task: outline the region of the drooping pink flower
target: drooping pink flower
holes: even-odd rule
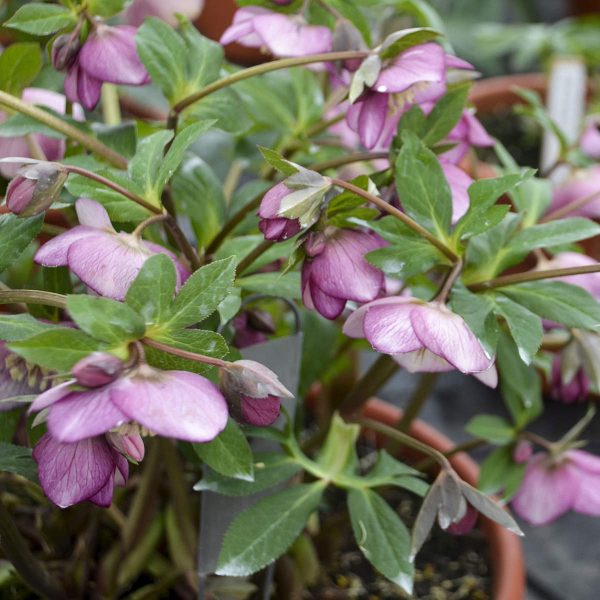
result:
[[[380,270],[367,262],[364,255],[384,246],[385,242],[377,234],[350,229],[339,229],[331,227],[323,232],[310,234],[304,246],[307,257],[302,268],[302,293],[305,306],[318,311],[321,315],[329,319],[335,319],[341,314],[348,300],[359,302],[368,302],[376,298],[384,287],[384,275]]]
[[[277,241],[283,241],[295,235],[300,231],[301,227],[299,220],[283,217],[279,215],[282,200],[293,192],[282,182],[269,189],[264,196],[261,202],[258,214],[260,218],[259,224],[259,228],[266,240]]]
[[[98,436],[71,443],[60,442],[47,432],[34,447],[33,456],[38,465],[38,474],[41,486],[47,497],[59,507],[64,508],[87,500],[101,507],[107,507],[111,504],[114,486],[121,486],[126,483],[128,476],[128,460],[109,441],[105,436]]]
[[[276,57],[297,57],[328,52],[332,50],[333,40],[331,31],[328,27],[308,25],[301,16],[291,16],[278,13],[256,6],[241,7],[235,14],[232,25],[224,32],[220,40],[221,44],[225,45],[235,42],[248,47],[263,48]]]
[[[161,19],[173,26],[177,26],[176,14],[180,14],[192,20],[198,17],[202,11],[204,4],[204,0],[134,0],[127,9],[124,15],[125,20],[129,25],[136,26],[140,26],[146,17],[156,17]]]
[[[80,224],[66,232],[57,236],[42,246],[35,255],[35,261],[45,266],[67,266],[88,286],[98,294],[119,300],[123,300],[129,287],[148,258],[156,253],[163,253],[171,258],[176,267],[178,288],[189,277],[189,272],[173,253],[160,245],[145,241],[131,234],[115,231],[103,206],[93,200],[79,198],[75,205]]]
[[[590,383],[583,366],[579,366],[575,372],[571,374],[570,379],[566,379],[563,375],[561,368],[561,358],[560,354],[556,354],[552,364],[551,378],[550,382],[551,386],[550,393],[551,397],[566,404],[572,404],[578,402],[582,402],[587,399],[590,389]]]
[[[38,88],[25,88],[22,95],[22,100],[28,104],[38,105],[49,108],[60,114],[66,114],[66,99],[64,95],[49,90]],[[50,137],[35,132],[32,136],[48,160],[53,161],[61,160],[64,156],[66,146],[64,139]],[[0,137],[0,158],[15,157],[31,157],[31,151],[25,136],[17,137]],[[7,179],[14,177],[21,166],[16,163],[1,163],[0,168],[0,174]],[[81,118],[83,114],[80,106],[76,104],[73,108],[73,114],[75,118]],[[0,123],[6,119],[6,114],[0,111]]]
[[[434,372],[442,372],[457,369],[464,373],[473,374],[492,388],[497,384],[497,376],[494,364],[494,358],[489,356],[461,316],[450,311],[445,305],[435,302],[424,302],[414,298],[396,297],[378,299],[359,308],[348,318],[344,326],[344,333],[350,337],[365,337],[378,352],[389,354],[402,366],[411,372],[429,371]]]
[[[571,204],[576,201],[585,200],[583,205],[570,211],[567,216],[581,216],[591,218],[596,218],[600,217],[600,166],[596,166],[589,168],[576,170],[569,179],[554,190],[553,197],[549,212],[552,212]]]
[[[519,516],[534,525],[543,525],[551,522],[569,510],[591,516],[600,516],[600,457],[580,450],[568,450],[558,457],[553,457],[546,453],[536,453],[528,463],[523,482],[512,502],[512,507]]]
[[[72,102],[78,101],[88,110],[94,109],[100,98],[101,89],[104,82],[122,85],[140,86],[149,83],[150,78],[137,53],[135,38],[138,29],[127,25],[111,26],[101,23],[95,26],[71,65],[68,69],[65,81],[65,93]]]
[[[456,146],[440,155],[443,160],[454,163],[459,163],[471,147],[490,147],[494,145],[494,139],[487,132],[483,126],[470,109],[465,109],[458,123],[448,135],[446,139],[450,142],[456,142]]]
[[[455,165],[445,160],[440,160],[440,164],[451,191],[452,197],[452,224],[455,224],[468,210],[470,203],[468,192],[469,186],[473,183],[473,179],[465,172]]]
[[[104,352],[95,352],[78,361],[72,368],[71,373],[79,385],[89,388],[94,388],[103,386],[112,382],[121,374],[125,367],[124,363],[117,356]]]
[[[591,158],[596,159],[600,159],[600,133],[598,126],[600,119],[597,117],[588,119],[586,127],[581,135],[579,143],[581,151],[583,152]]]
[[[59,384],[36,398],[29,409],[36,412],[47,408],[47,426],[52,437],[60,442],[73,443],[104,434],[131,422],[138,424],[153,433],[163,436],[193,442],[206,442],[211,440],[223,430],[227,421],[227,403],[218,388],[204,377],[187,371],[162,371],[143,364],[106,385],[81,391],[73,387],[74,380]]]

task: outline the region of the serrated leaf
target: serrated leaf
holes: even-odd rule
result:
[[[302,466],[291,457],[284,454],[273,452],[264,452],[254,454],[254,481],[250,482],[223,476],[211,470],[194,486],[194,491],[210,491],[229,496],[243,496],[256,494],[288,480],[294,475],[302,470]]]
[[[189,278],[176,297],[172,307],[172,316],[165,325],[170,329],[184,328],[199,322],[214,312],[222,300],[227,296],[233,285],[235,273],[235,262],[233,258],[216,261],[199,269]]]
[[[380,269],[388,275],[402,279],[408,278],[416,274],[425,273],[434,266],[448,263],[447,259],[427,240],[415,238],[406,238],[401,245],[390,246],[372,251],[365,255],[367,261]]]
[[[355,539],[363,554],[372,565],[386,577],[402,588],[406,593],[411,594],[413,586],[414,568],[409,560],[410,550],[410,535],[404,524],[393,509],[376,493],[370,490],[351,490],[348,495],[348,507]]]
[[[141,316],[126,304],[107,298],[81,294],[67,296],[67,310],[77,325],[84,331],[96,339],[112,344],[119,344],[139,339],[144,335],[145,329],[144,321]]]
[[[2,54],[0,54],[0,89],[5,91],[13,95],[20,97],[24,89],[30,85],[38,74],[42,66],[42,56],[40,48],[37,43],[14,43],[3,50]]]
[[[501,417],[494,415],[481,414],[474,417],[465,425],[465,430],[474,436],[482,438],[494,444],[504,444],[512,440],[515,436],[515,429],[507,420]]]
[[[248,510],[240,514],[233,522],[226,533],[219,558],[216,574],[239,577],[249,575],[261,569],[283,554],[296,538],[306,523],[311,513],[317,509],[325,487],[322,481],[310,484],[299,484],[262,500]]]
[[[76,362],[89,354],[102,348],[99,342],[81,331],[69,328],[56,327],[23,340],[12,342],[8,345],[9,349],[21,356],[31,363],[60,372],[68,372]]]
[[[0,339],[8,342],[22,340],[54,327],[53,325],[40,321],[27,314],[0,314]]]
[[[0,273],[8,267],[12,265],[29,244],[37,235],[40,231],[43,223],[44,218],[43,214],[28,218],[20,218],[13,214],[5,214],[0,216]]]
[[[176,283],[176,271],[172,260],[164,254],[157,254],[147,259],[128,290],[125,303],[142,316],[147,324],[158,324],[167,320],[170,314],[171,307],[175,293]]]
[[[300,273],[296,272],[288,272],[284,274],[277,272],[271,272],[269,273],[259,273],[243,277],[236,280],[236,285],[245,290],[257,293],[269,294],[294,299],[301,299]]]
[[[55,4],[49,4],[33,2],[26,4],[19,9],[3,26],[39,36],[48,35],[75,24],[77,20],[75,14],[66,8]]]
[[[225,429],[213,441],[202,444],[193,444],[196,454],[209,466],[217,472],[228,477],[249,481],[254,481],[254,465],[252,451],[246,437],[234,420],[230,418]]]

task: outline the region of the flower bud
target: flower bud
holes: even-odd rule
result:
[[[57,37],[52,45],[51,58],[54,68],[60,71],[65,70],[72,66],[80,49],[79,37],[71,34],[65,34]]]
[[[37,215],[49,208],[59,195],[68,176],[67,172],[56,168],[49,164],[43,163],[22,169],[18,173],[10,182],[6,191],[6,204],[9,211],[22,217],[29,217]]]
[[[119,358],[111,354],[100,352],[94,352],[76,363],[72,369],[71,373],[80,385],[90,388],[94,388],[109,384],[117,378],[123,370],[124,364]]]
[[[267,396],[263,398],[253,398],[242,395],[240,397],[239,416],[243,422],[259,427],[271,426],[277,419],[279,415],[281,403],[280,398],[272,395]]]
[[[519,440],[515,446],[512,456],[513,459],[516,463],[521,464],[528,462],[532,455],[533,451],[532,445],[529,441],[525,440]]]
[[[470,532],[476,524],[478,517],[478,512],[472,505],[468,504],[465,514],[460,520],[449,525],[446,529],[446,531],[454,535],[464,535]]]
[[[116,450],[126,457],[136,462],[140,462],[144,459],[145,449],[142,437],[138,434],[128,434],[126,435],[114,432],[108,432],[106,435],[107,439]]]
[[[562,361],[566,359],[567,354],[563,351],[562,355],[556,355],[552,365],[551,382],[551,397],[566,404],[570,404],[585,401],[589,392],[589,380],[582,366],[571,368],[571,372],[565,374],[563,371]]]

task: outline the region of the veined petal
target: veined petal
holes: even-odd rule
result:
[[[407,299],[397,298],[396,302],[376,305],[371,304],[364,317],[364,328],[365,336],[375,350],[389,354],[395,354],[416,351],[424,346],[414,333],[410,316],[412,311],[415,310],[416,304]]]
[[[317,310],[323,316],[331,320],[336,319],[343,311],[346,304],[346,300],[334,297],[326,293],[317,285],[311,281],[303,288],[303,302],[307,308]]]
[[[272,425],[278,418],[280,411],[281,402],[279,397],[270,395],[263,398],[255,398],[241,395],[241,415],[244,422],[255,426],[262,427]]]
[[[87,226],[76,226],[69,230],[58,235],[41,246],[36,253],[34,259],[39,265],[55,267],[58,266],[66,266],[68,262],[68,251],[72,244],[77,241],[90,236],[94,236],[98,234],[98,230]]]
[[[99,102],[102,88],[102,81],[93,77],[83,70],[80,65],[78,59],[75,63],[70,67],[65,77],[64,86],[65,93],[68,99],[74,103],[78,102],[87,110],[93,110]]]
[[[411,352],[394,354],[393,358],[396,362],[410,373],[421,372],[448,372],[454,370],[454,367],[444,359],[434,354],[428,350],[424,348]]]
[[[71,387],[76,380],[69,380],[53,387],[38,396],[30,405],[29,412],[37,412],[52,405],[71,393]]]
[[[364,326],[364,318],[367,312],[371,307],[389,305],[395,305],[398,303],[403,303],[410,300],[406,298],[402,299],[397,297],[383,297],[363,305],[357,309],[349,316],[344,325],[343,332],[347,337],[360,338],[365,337]]]
[[[48,418],[48,428],[52,436],[60,442],[75,442],[102,434],[128,421],[127,416],[116,406],[111,401],[110,391],[111,385],[83,392],[73,392],[50,407]]]
[[[56,440],[48,433],[42,437],[33,450],[33,457],[38,465],[38,472],[40,483],[45,494],[58,506],[64,508],[93,497],[103,488],[114,473],[115,465],[111,449],[103,436],[86,439],[76,443],[63,443]]]
[[[220,38],[219,43],[225,45],[235,42],[237,42],[247,47],[259,47],[263,45],[262,39],[255,33],[253,21],[259,15],[269,14],[268,10],[264,8],[256,6],[240,7],[234,15],[232,24],[227,28]]]
[[[385,127],[388,109],[389,95],[385,93],[380,93],[368,92],[364,99],[359,100],[356,104],[360,106],[360,110],[357,114],[357,131],[361,141],[367,149],[373,149],[377,144]]]
[[[455,224],[468,210],[470,203],[468,192],[469,186],[473,183],[473,179],[461,169],[453,164],[442,160],[440,164],[450,188],[452,196],[452,224]]]
[[[121,379],[111,387],[111,397],[113,402],[131,419],[139,423],[154,433],[164,436],[192,442],[206,442],[215,438],[224,428],[227,422],[228,412],[226,401],[218,388],[207,379],[191,372],[179,371],[158,371],[148,367],[131,377]]]
[[[80,225],[111,232],[115,232],[106,209],[99,202],[86,198],[79,198],[75,203],[75,208]]]
[[[436,306],[429,304],[421,304],[412,311],[410,315],[415,334],[423,346],[446,360],[461,372],[466,373],[473,373],[487,370],[493,363],[493,359],[487,355],[481,344],[460,316],[441,306]]]
[[[107,508],[111,505],[112,501],[113,494],[114,488],[114,475],[109,477],[105,485],[95,494],[87,499],[94,504],[103,508]]]
[[[577,479],[571,470],[565,468],[564,464],[553,468],[548,465],[547,455],[539,452],[529,461],[521,487],[512,501],[512,507],[519,516],[534,525],[542,525],[551,522],[567,511],[572,508],[578,490]]]

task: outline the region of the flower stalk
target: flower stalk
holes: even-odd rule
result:
[[[176,348],[149,338],[143,338],[143,343],[148,346],[171,354],[182,358],[209,365],[221,368],[226,367],[232,364],[231,362],[212,357],[191,352]]]

